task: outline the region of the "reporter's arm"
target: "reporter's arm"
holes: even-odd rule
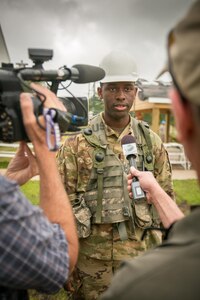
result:
[[[48,219],[44,216],[44,212],[37,206],[32,206],[21,192],[15,181],[8,181],[5,177],[0,176],[0,207],[1,215],[0,219],[1,235],[0,241],[1,249],[1,264],[0,281],[1,285],[9,287],[13,289],[36,289],[41,292],[48,293],[54,293],[59,291],[65,283],[69,275],[69,265],[68,244],[66,240],[65,233],[59,225],[50,223]]]
[[[169,228],[171,224],[180,219],[184,217],[184,215],[181,211],[176,204],[160,186],[156,180],[151,172],[141,172],[137,170],[133,167],[131,167],[131,174],[128,175],[128,188],[131,198],[132,196],[131,188],[132,178],[135,176],[139,179],[141,187],[145,191],[147,196],[148,202],[154,205],[158,213],[162,223],[165,228]]]

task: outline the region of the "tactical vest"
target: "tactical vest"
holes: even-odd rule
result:
[[[85,202],[90,209],[92,214],[92,223],[96,224],[109,223],[120,223],[128,220],[132,220],[132,224],[143,228],[152,224],[152,215],[145,200],[135,205],[129,196],[127,190],[127,183],[126,179],[128,170],[128,164],[123,163],[108,146],[103,123],[100,116],[98,116],[91,120],[90,126],[83,131],[84,136],[88,142],[95,148],[93,152],[93,167],[89,181],[84,196]],[[137,142],[138,154],[137,167],[141,170],[153,171],[153,162],[152,145],[149,131],[142,123],[133,119],[133,131]]]

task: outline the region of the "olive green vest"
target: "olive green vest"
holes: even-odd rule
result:
[[[89,143],[95,148],[93,154],[93,168],[91,174],[84,197],[87,205],[90,209],[92,214],[92,222],[96,224],[107,223],[118,223],[130,220],[133,227],[136,225],[144,228],[151,225],[153,216],[147,203],[146,200],[136,203],[129,197],[127,189],[127,173],[129,169],[128,164],[124,164],[108,147],[103,123],[100,116],[97,116],[91,121],[90,126],[83,131],[84,136]],[[143,170],[153,171],[153,162],[152,145],[149,131],[143,123],[133,119],[133,131],[136,138],[138,151],[138,158],[137,165],[138,169]]]

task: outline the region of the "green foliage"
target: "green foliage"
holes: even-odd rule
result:
[[[0,157],[0,169],[6,169],[11,159],[12,158],[6,157]],[[15,153],[16,149],[14,149],[11,147],[0,147],[0,150],[4,152],[4,151],[8,152],[7,151]]]
[[[19,188],[21,189],[21,190],[26,196],[33,205],[38,205],[39,201],[39,181],[30,181],[28,182]]]
[[[144,113],[143,116],[143,120],[149,124],[150,126],[152,123],[152,114],[150,113]]]
[[[6,169],[11,159],[12,158],[6,157],[0,157],[0,169]],[[15,153],[16,151],[16,149],[12,147],[8,147],[2,146],[0,147],[0,151],[5,152],[3,151],[8,152],[6,151],[11,152]]]
[[[6,169],[9,163],[10,159],[2,158],[0,158],[0,169]]]
[[[104,110],[104,105],[102,101],[95,95],[93,95],[89,100],[89,111],[92,111],[93,113],[93,115],[95,115],[99,113]]]
[[[63,289],[61,290],[57,293],[53,295],[42,294],[34,290],[29,290],[29,296],[30,300],[65,300],[69,299],[67,297],[67,292]]]
[[[190,205],[200,204],[200,192],[197,180],[193,179],[189,179],[191,180],[175,180],[173,181],[176,198],[177,203],[180,204],[181,202],[185,202],[189,204]]]

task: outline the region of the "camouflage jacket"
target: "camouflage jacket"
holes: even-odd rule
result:
[[[94,147],[87,141],[82,133],[80,133],[66,139],[58,152],[57,161],[62,180],[74,207],[76,216],[80,213],[76,209],[77,198],[79,205],[80,196],[84,198],[84,193],[86,192],[93,166],[93,157]],[[135,232],[133,235],[127,221],[126,224],[128,235],[128,241],[121,242],[117,228],[117,224],[90,224],[91,226],[89,233],[86,227],[85,235],[86,239],[81,239],[81,244],[80,251],[90,256],[102,259],[109,259],[113,256],[120,260],[124,258],[124,247],[126,243],[126,257],[138,255],[139,252],[144,250],[153,244],[156,244],[160,238],[155,231],[153,239],[148,236],[145,242],[140,242],[138,236],[141,236],[141,228],[135,228]],[[150,130],[150,135],[152,143],[153,165],[153,172],[155,177],[159,183],[168,194],[173,197],[173,191],[171,175],[171,169],[167,153],[159,137],[155,133]],[[101,120],[105,127],[105,133],[109,147],[123,163],[126,161],[121,148],[121,140],[124,135],[130,134],[134,135],[132,123],[132,119],[122,133],[118,134],[106,125],[101,114]],[[87,205],[82,201],[82,207],[84,210],[84,214],[80,215],[80,219],[85,223],[90,222],[91,213],[87,209]],[[113,238],[115,242],[113,247]]]

